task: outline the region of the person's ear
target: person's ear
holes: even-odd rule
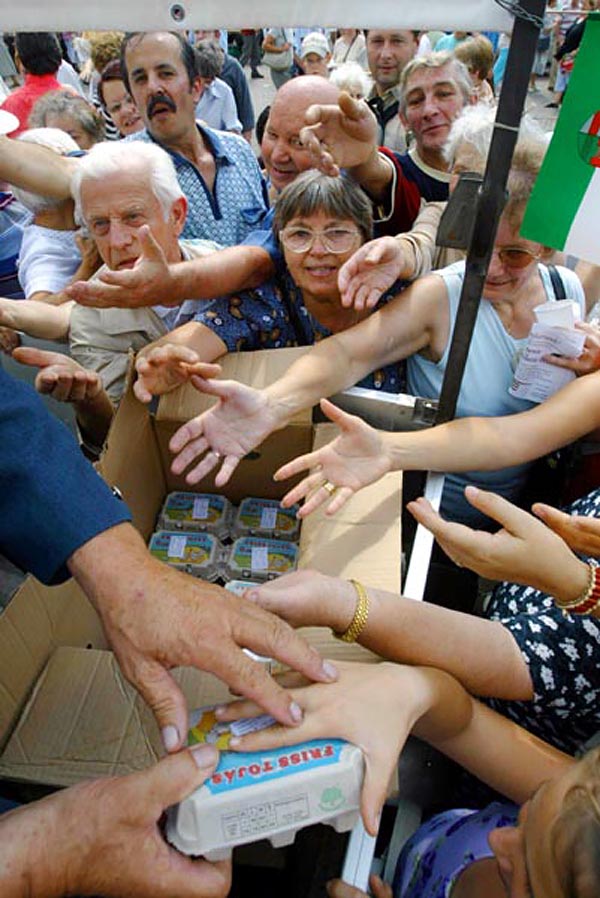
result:
[[[187,214],[187,209],[188,205],[187,200],[184,196],[180,196],[173,204],[171,210],[171,220],[173,224],[178,238],[184,229]]]
[[[198,102],[204,90],[204,87],[202,79],[200,76],[196,76],[191,83],[191,92],[194,102]]]

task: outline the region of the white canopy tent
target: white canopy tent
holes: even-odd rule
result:
[[[72,0],[55,0],[46,6],[37,0],[22,0],[18,4],[8,0],[0,0],[2,28],[8,31],[111,29],[134,30],[150,30],[171,28],[228,28],[276,26],[295,27],[325,26],[370,28],[392,26],[415,29],[511,31],[513,17],[493,0],[455,0],[451,3],[435,0],[422,4],[400,0],[299,0],[262,0],[253,4],[236,0],[127,0],[105,0],[101,3],[83,3]]]

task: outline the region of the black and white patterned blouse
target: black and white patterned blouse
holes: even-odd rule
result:
[[[588,616],[564,615],[550,596],[532,588],[505,582],[496,587],[486,613],[489,618],[501,622],[513,635],[529,668],[535,695],[531,701],[513,701],[486,699],[488,705],[563,751],[573,754],[600,729],[600,619]],[[600,517],[600,488],[575,501],[565,511],[582,516]]]

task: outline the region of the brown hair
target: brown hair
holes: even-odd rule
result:
[[[596,898],[600,893],[600,749],[595,748],[578,762],[582,767],[582,782],[572,786],[565,795],[559,815],[552,824],[550,835],[553,854],[556,858],[559,881],[565,898]]]
[[[484,80],[489,76],[494,60],[494,53],[492,45],[488,38],[480,34],[479,36],[471,37],[460,43],[456,46],[453,52],[455,57],[465,64],[470,71],[478,75],[480,79]]]

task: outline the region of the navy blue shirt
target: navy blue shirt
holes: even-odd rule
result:
[[[39,397],[30,386],[13,378],[0,368],[0,551],[12,562],[47,584],[59,583],[71,576],[65,564],[75,551],[98,534],[131,518],[127,506],[115,498],[109,488],[82,454],[68,429],[47,411]]]

